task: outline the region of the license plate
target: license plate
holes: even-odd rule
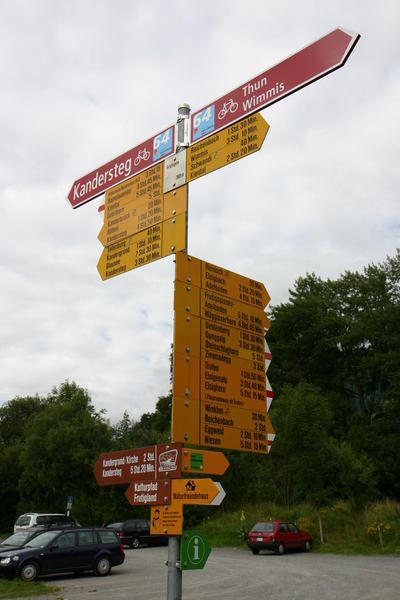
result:
[[[263,538],[261,537],[257,537],[257,541],[256,539],[257,542],[262,542],[263,540]]]

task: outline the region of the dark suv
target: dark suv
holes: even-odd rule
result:
[[[48,530],[31,539],[20,549],[4,551],[0,553],[0,575],[10,578],[19,575],[23,581],[33,581],[40,575],[69,572],[94,571],[96,575],[103,576],[108,575],[112,567],[123,563],[125,557],[121,543],[115,532],[105,528],[94,529],[78,528],[80,529],[56,530]]]
[[[112,528],[117,532],[123,545],[133,548],[138,548],[139,546],[144,544],[149,545],[164,545],[168,543],[168,537],[161,535],[150,535],[150,521],[143,519],[132,519],[122,522],[115,522],[107,525],[108,528]]]

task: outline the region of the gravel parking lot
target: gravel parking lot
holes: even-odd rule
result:
[[[265,553],[254,557],[247,549],[218,548],[213,550],[204,569],[197,571],[184,571],[182,600],[232,600],[236,599],[257,600],[400,600],[400,556],[350,556],[296,553],[279,556]],[[42,600],[53,600],[62,598],[66,600],[120,600],[124,599],[147,600],[166,600],[167,578],[167,547],[152,547],[126,551],[126,559],[124,564],[114,569],[108,577],[100,578],[90,574],[46,578],[53,584],[62,588],[57,595],[45,596]]]

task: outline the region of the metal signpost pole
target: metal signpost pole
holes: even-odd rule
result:
[[[169,536],[168,541],[168,570],[167,593],[167,600],[182,600],[182,572],[180,568],[180,545],[181,541],[179,536]],[[178,107],[177,130],[177,135],[176,152],[186,149],[189,145],[190,135],[190,106],[187,104],[182,104]],[[172,435],[172,423],[171,425],[171,437]],[[188,227],[187,222],[185,227]]]
[[[168,541],[168,572],[167,595],[167,600],[182,600],[182,572],[180,569],[180,536],[169,536]]]

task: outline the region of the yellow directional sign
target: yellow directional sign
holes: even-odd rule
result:
[[[227,448],[265,454],[269,452],[268,443],[268,434],[275,434],[267,413],[264,415],[265,421],[257,421],[261,414],[249,413],[249,419],[255,419],[235,428],[233,424],[234,420],[230,415],[222,416],[218,416],[210,411],[210,406],[204,405],[209,411],[202,414],[199,445]],[[243,422],[244,413],[250,411],[241,411],[238,422]]]
[[[190,357],[174,353],[173,408],[172,427],[174,440],[194,444],[264,453],[268,453],[267,434],[274,432],[267,413],[266,398],[266,386],[265,365],[258,371],[253,368],[254,364],[250,361],[236,359],[241,365],[228,364],[209,358]]]
[[[187,151],[187,176],[186,181],[189,182],[257,151],[261,148],[269,128],[268,124],[258,112],[252,116],[248,117],[189,147]]]
[[[151,535],[182,535],[183,521],[183,504],[180,502],[174,502],[169,505],[152,506],[151,509],[150,532]]]
[[[183,398],[187,392],[190,399],[208,401],[217,401],[224,405],[228,405],[237,408],[256,411],[265,410],[267,388],[266,387],[265,363],[254,363],[250,361],[238,359],[228,364],[222,361],[212,358],[190,356],[187,362],[187,356],[179,353],[174,353],[174,375],[173,388],[174,396]]]
[[[121,241],[104,248],[97,266],[100,275],[103,280],[109,279],[113,277],[144,265],[186,248],[186,225],[187,213],[185,212],[162,223],[156,225],[133,235]]]
[[[204,318],[219,324],[241,329],[250,333],[254,333],[263,336],[265,335],[265,330],[270,328],[270,323],[265,312],[260,309],[248,304],[234,300],[211,291],[205,290],[194,285],[179,281],[175,281],[174,309],[178,312],[183,312]]]
[[[116,242],[126,238],[142,230],[187,211],[187,184],[167,194],[158,196],[151,199],[141,200],[135,200],[127,203],[114,211],[109,211],[109,215],[115,213],[114,216],[105,216],[104,224],[98,236],[99,241],[106,247]]]
[[[160,163],[155,166],[116,186],[107,191],[105,195],[105,220],[112,219],[118,216],[123,206],[132,202],[138,202],[142,204],[160,197],[163,192],[163,163]]]
[[[183,504],[206,505],[210,505],[219,492],[219,488],[211,478],[204,478],[202,479],[176,479],[172,480],[172,491],[171,498],[173,503],[181,502]]]
[[[266,348],[264,335],[270,324],[263,310],[270,298],[263,284],[251,279],[179,252],[176,257],[175,296],[174,300],[175,316],[174,345],[172,433],[174,441],[218,448],[226,448],[267,454],[274,434],[267,410]]]
[[[270,297],[264,285],[260,282],[209,263],[183,253],[177,253],[176,260],[176,280],[194,285],[207,290],[251,305],[261,309],[265,308],[270,300]]]
[[[182,456],[182,470],[188,472],[195,472],[207,474],[223,475],[230,465],[224,454],[221,452],[210,451],[201,449],[183,448],[181,449]]]
[[[188,318],[185,313],[175,312],[175,333],[174,348],[176,352],[184,355],[189,346],[191,356],[215,357],[230,365],[232,358],[240,358],[249,361],[265,361],[264,340],[263,336],[209,321],[192,315]]]

